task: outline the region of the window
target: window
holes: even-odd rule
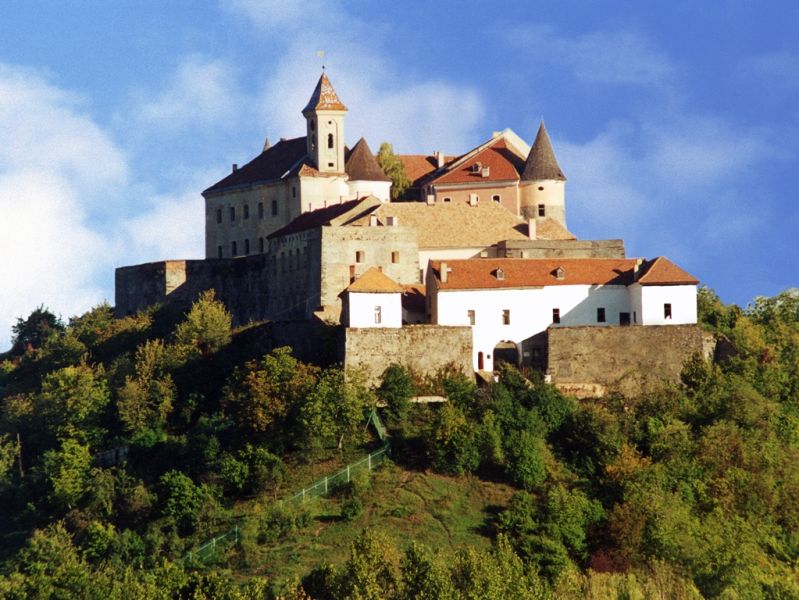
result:
[[[444,203],[450,203],[452,199],[450,198],[452,197],[444,197],[443,200]]]
[[[222,220],[222,209],[220,208],[219,207],[216,211],[216,222],[217,224],[221,224]]]
[[[672,307],[671,303],[664,303],[664,318],[667,319],[671,319],[672,317]]]
[[[334,137],[332,133],[329,133],[327,137],[327,147],[330,149],[334,148]]]
[[[261,237],[259,239],[259,252],[262,253],[264,252],[264,239],[265,238]]]
[[[331,168],[335,166],[333,162],[328,162],[328,167],[332,167]]]
[[[235,221],[235,207],[231,206],[229,209],[229,211],[230,221],[233,222]]]
[[[476,321],[475,314],[475,310],[471,309],[467,311],[467,315],[469,320],[469,325],[474,326]]]
[[[235,257],[238,254],[237,249],[237,242],[235,241],[233,241],[231,245],[231,255]]]
[[[245,204],[243,208],[243,218],[245,219],[249,219],[249,205]]]
[[[375,324],[380,324],[382,321],[382,309],[379,305],[374,307],[374,320]]]
[[[399,252],[397,251],[392,251],[391,254],[391,262],[395,264],[399,263]]]
[[[258,215],[259,219],[263,219],[264,217],[264,207],[263,202],[259,202],[258,205]]]
[[[315,131],[315,121],[316,120],[312,119],[310,121],[310,127],[311,131]]]
[[[293,186],[292,189],[292,198],[296,198],[296,187]]]
[[[606,316],[605,309],[604,307],[601,307],[597,308],[597,322],[603,323],[606,322]]]
[[[493,195],[492,197],[492,201],[498,203],[502,202],[501,201],[501,196],[499,195]]]
[[[558,325],[561,321],[560,316],[560,312],[559,308],[553,308],[552,313],[552,322]]]
[[[503,269],[501,268],[497,268],[495,273],[496,279],[500,281],[505,279],[505,275]]]
[[[510,325],[510,310],[508,309],[504,309],[503,312],[502,317],[502,321],[503,325]]]
[[[543,191],[544,189],[544,187],[543,186],[539,186],[538,189],[539,191]]]
[[[544,217],[546,213],[545,206],[545,204],[539,204],[538,207],[538,216],[540,217]]]
[[[250,253],[250,241],[249,239],[245,239],[244,244],[244,253],[245,255],[249,255]]]
[[[363,263],[365,260],[365,252],[363,251],[356,251],[356,263]]]
[[[220,244],[218,247],[218,257],[219,259],[223,258],[223,252],[222,247]]]
[[[272,200],[271,207],[271,214],[274,216],[278,215],[278,204],[277,200]]]

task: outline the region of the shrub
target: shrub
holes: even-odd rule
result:
[[[360,499],[355,496],[344,501],[341,508],[341,516],[347,521],[352,521],[362,514],[363,510],[363,505]]]

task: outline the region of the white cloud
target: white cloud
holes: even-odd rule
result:
[[[218,126],[236,117],[240,106],[239,89],[232,66],[223,60],[206,58],[198,55],[192,55],[183,58],[172,80],[162,92],[151,99],[149,93],[139,91],[134,111],[138,118],[142,121],[175,131],[199,124],[204,127]]]
[[[485,112],[482,99],[477,90],[467,85],[445,80],[420,77],[391,62],[381,34],[386,25],[360,20],[357,15],[347,14],[339,4],[324,3],[324,10],[311,3],[246,0],[228,0],[226,6],[286,43],[281,58],[265,72],[263,88],[258,103],[263,107],[261,119],[272,142],[277,138],[302,135],[306,128],[301,112],[319,77],[321,63],[326,64],[334,87],[348,110],[345,135],[350,145],[363,135],[376,151],[380,141],[393,142],[396,150],[404,152],[432,151],[436,149],[459,151],[480,141],[488,132],[478,130]],[[341,35],[340,23],[346,22],[347,35]],[[324,60],[315,55],[318,48],[325,51]]]
[[[668,56],[651,45],[647,39],[634,31],[594,31],[581,36],[567,37],[560,35],[550,26],[542,25],[520,27],[511,31],[513,44],[535,56],[537,60],[563,64],[582,80],[595,83],[618,84],[629,84],[649,86],[663,86],[668,84],[674,76],[675,70]]]
[[[82,109],[80,98],[61,90],[33,71],[0,63],[0,130],[4,133],[0,153],[0,254],[0,281],[0,349],[9,346],[11,324],[42,303],[66,317],[80,312],[103,300],[103,291],[96,283],[100,274],[112,269],[112,259],[107,250],[108,241],[88,225],[88,214],[108,201],[114,189],[124,188],[128,175],[126,156],[114,142]]]

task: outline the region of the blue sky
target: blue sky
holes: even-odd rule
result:
[[[267,134],[272,140],[304,133],[301,111],[320,73],[320,48],[333,85],[348,108],[347,137],[351,145],[363,134],[374,149],[387,139],[402,153],[463,152],[508,126],[530,142],[543,115],[566,177],[568,227],[580,238],[624,238],[629,256],[668,256],[718,292],[724,301],[745,305],[758,295],[770,295],[799,284],[799,212],[794,208],[799,172],[799,4],[787,2],[484,2],[468,1],[420,2],[231,0],[180,2],[30,1],[4,4],[0,30],[0,332],[0,348],[7,347],[13,321],[43,303],[66,318],[113,297],[113,269],[118,266],[160,259],[202,257],[203,207],[200,191],[257,154]]]

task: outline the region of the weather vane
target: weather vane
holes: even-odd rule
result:
[[[318,58],[323,59],[325,55],[325,51],[323,50],[318,50],[317,49],[316,54]],[[322,66],[323,71],[325,70],[325,66],[323,63]]]

